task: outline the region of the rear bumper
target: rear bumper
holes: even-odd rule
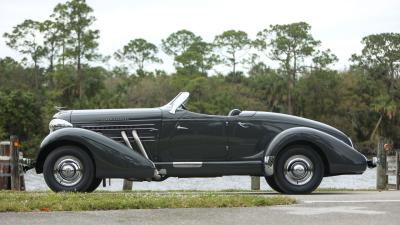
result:
[[[368,160],[367,159],[367,164],[368,168],[370,168],[371,169],[376,167],[377,165],[377,157],[373,157],[372,159]]]

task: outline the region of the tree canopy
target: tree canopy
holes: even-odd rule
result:
[[[120,50],[119,50],[114,54],[117,59],[121,61],[133,64],[137,69],[137,73],[144,74],[144,67],[145,63],[160,63],[163,61],[156,56],[158,50],[157,46],[141,38],[136,39],[132,40],[127,44]]]
[[[371,34],[361,39],[362,51],[354,54],[349,61],[351,68],[344,70],[336,70],[331,67],[338,59],[330,49],[321,49],[322,43],[311,35],[311,25],[304,22],[272,25],[260,31],[253,37],[240,30],[223,31],[208,41],[188,30],[184,29],[174,32],[158,43],[152,43],[143,38],[133,37],[119,49],[115,49],[114,58],[121,64],[106,64],[107,58],[112,63],[111,57],[102,57],[98,49],[100,32],[92,26],[96,20],[93,10],[84,0],[71,0],[56,5],[48,18],[43,21],[25,20],[3,35],[6,44],[26,58],[20,62],[10,57],[0,58],[0,138],[13,134],[20,135],[24,141],[24,149],[34,150],[48,131],[48,123],[55,111],[54,105],[77,109],[84,108],[112,108],[157,107],[166,103],[180,91],[191,91],[191,99],[187,106],[189,110],[203,113],[225,115],[233,108],[287,113],[321,121],[338,128],[351,136],[357,147],[365,153],[371,153],[377,136],[382,135],[391,139],[396,143],[400,142],[400,33]],[[169,72],[157,69],[163,58],[159,49],[174,60],[175,71]],[[227,70],[216,70],[227,66]],[[136,69],[130,72],[129,67]]]

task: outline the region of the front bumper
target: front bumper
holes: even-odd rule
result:
[[[20,158],[19,162],[22,167],[24,172],[25,172],[31,169],[35,168],[35,162],[36,164],[35,160],[27,158]]]

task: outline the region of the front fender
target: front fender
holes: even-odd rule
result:
[[[64,128],[51,133],[42,141],[39,152],[36,158],[36,168],[37,173],[43,172],[43,167],[44,161],[48,154],[56,148],[63,145],[76,145],[88,151],[94,162],[96,170],[96,177],[101,178],[149,178],[153,177],[155,169],[154,164],[148,159],[144,157],[137,152],[120,143],[98,133],[84,129],[78,128]]]
[[[333,136],[324,132],[312,128],[304,127],[296,127],[285,130],[277,135],[270,143],[266,149],[264,157],[265,169],[266,176],[273,174],[273,165],[275,157],[290,144],[299,143],[306,143],[311,144],[318,149],[328,164],[328,175],[351,174],[362,174],[366,169],[367,165],[367,161],[366,157],[347,144]]]

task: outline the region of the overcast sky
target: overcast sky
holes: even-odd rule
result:
[[[253,38],[257,32],[267,27],[271,24],[281,24],[304,21],[312,25],[312,33],[315,38],[321,40],[323,48],[329,48],[338,56],[340,60],[335,67],[339,69],[345,68],[352,53],[359,52],[361,48],[360,39],[366,35],[384,32],[400,32],[400,0],[337,0],[333,1],[321,0],[280,0],[274,1],[260,0],[122,0],[102,1],[98,0],[86,0],[93,9],[96,20],[94,27],[100,30],[100,44],[99,49],[102,54],[111,54],[132,39],[140,37],[159,45],[164,37],[180,29],[187,29],[202,37],[207,41],[212,41],[215,35],[229,29],[239,29],[245,31]],[[42,20],[47,19],[53,8],[60,0],[0,0],[0,33],[9,32],[11,28],[25,19]],[[0,37],[0,58],[7,56],[21,58],[16,52],[5,45],[3,37]],[[164,64],[157,67],[171,71],[173,67],[168,59]]]

